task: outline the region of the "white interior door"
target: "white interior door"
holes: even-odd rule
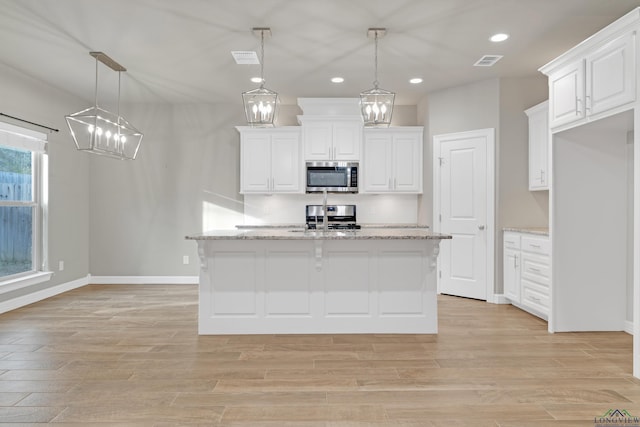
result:
[[[434,229],[439,232],[452,235],[452,240],[442,240],[439,261],[439,292],[454,295],[484,300],[493,299],[493,249],[494,241],[493,213],[494,187],[493,158],[494,132],[492,128],[467,132],[434,136]]]

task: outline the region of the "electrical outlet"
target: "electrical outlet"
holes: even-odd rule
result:
[[[59,271],[63,271],[64,269],[64,261],[62,260],[59,261],[59,266],[58,266]]]
[[[184,255],[183,258],[183,264],[185,265],[189,264],[190,260],[189,262],[189,257],[188,255]]]

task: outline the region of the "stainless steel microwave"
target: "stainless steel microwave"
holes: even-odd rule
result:
[[[306,193],[317,193],[326,191],[333,193],[358,193],[358,162],[322,161],[306,162]]]

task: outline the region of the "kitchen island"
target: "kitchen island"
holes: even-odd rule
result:
[[[200,261],[199,294],[199,334],[370,333],[437,333],[436,264],[440,240],[452,237],[419,228],[390,228],[386,227],[343,231],[312,231],[301,228],[265,228],[215,231],[186,237],[197,242]]]

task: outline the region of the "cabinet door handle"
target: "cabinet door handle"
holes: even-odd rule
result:
[[[581,111],[581,107],[580,106],[581,100],[577,97],[576,96],[576,101],[575,105],[576,115],[579,116]]]
[[[393,188],[396,189],[397,189],[397,178],[394,178],[394,184]]]
[[[518,256],[516,255],[514,255],[514,268],[517,268],[518,267],[517,260]]]
[[[388,188],[391,189],[392,189],[391,180],[391,178],[389,178],[388,184]]]
[[[540,172],[541,179],[541,183],[544,184],[545,182],[544,170],[541,169]]]
[[[591,110],[591,98],[588,94],[585,98],[585,110],[588,112],[592,111]]]
[[[478,225],[478,229],[480,230],[484,230],[485,229],[485,225]]]

